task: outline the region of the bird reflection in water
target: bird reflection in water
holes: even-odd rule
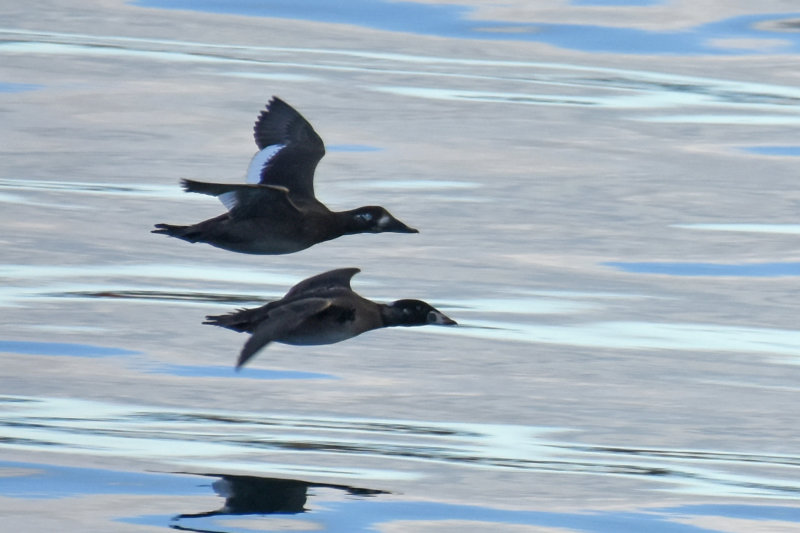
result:
[[[297,514],[307,512],[306,506],[309,488],[323,488],[339,490],[353,496],[369,497],[381,494],[389,494],[385,491],[354,487],[344,485],[308,482],[300,480],[224,474],[199,474],[203,476],[218,478],[211,484],[216,494],[226,499],[224,506],[217,510],[198,513],[181,514],[174,517],[170,527],[177,530],[201,532],[209,532],[210,530],[192,528],[176,522],[184,520],[217,516],[271,514]]]

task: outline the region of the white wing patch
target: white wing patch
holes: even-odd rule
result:
[[[221,194],[217,197],[229,211],[233,210],[238,204],[238,200],[236,191],[232,191]]]
[[[261,173],[264,167],[285,145],[281,144],[275,144],[266,147],[253,156],[248,168],[246,183],[256,184],[260,183],[261,177]]]

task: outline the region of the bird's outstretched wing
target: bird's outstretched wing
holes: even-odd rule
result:
[[[285,300],[291,300],[299,298],[332,296],[331,293],[341,290],[351,291],[350,281],[353,276],[361,271],[359,268],[352,267],[332,270],[306,279],[300,282],[291,288],[283,298]]]
[[[325,153],[324,143],[308,121],[293,108],[278,97],[273,97],[259,116],[254,127],[254,139],[260,151],[253,157],[248,170],[247,182],[279,186],[287,188],[291,197],[315,199],[313,181],[316,167]]]

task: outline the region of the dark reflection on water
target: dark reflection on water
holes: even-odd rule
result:
[[[315,483],[292,479],[258,477],[253,476],[218,474],[197,474],[202,476],[218,478],[211,484],[216,494],[226,499],[224,506],[217,510],[198,513],[190,513],[177,515],[174,520],[224,515],[269,514],[294,514],[306,512],[306,505],[309,489],[324,488],[342,491],[352,496],[371,496],[388,493],[381,490],[354,487],[337,484]]]

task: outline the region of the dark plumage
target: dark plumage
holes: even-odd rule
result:
[[[411,233],[419,232],[395,218],[382,206],[367,206],[340,212],[331,211],[315,197],[313,184],[315,168],[325,153],[323,141],[308,122],[293,108],[277,97],[273,97],[259,116],[254,127],[254,137],[259,150],[249,165],[247,184],[221,184],[182,179],[184,191],[217,196],[228,209],[227,213],[193,225],[157,224],[153,233],[164,234],[190,242],[203,242],[231,251],[254,254],[285,254],[300,251],[318,243],[349,234],[390,232]]]
[[[241,309],[225,315],[207,316],[204,323],[253,334],[244,346],[237,363],[237,369],[241,367],[261,349],[271,342],[298,345],[312,345],[331,344],[351,338],[367,331],[384,327],[401,326],[416,326],[429,324],[452,325],[457,323],[425,302],[417,300],[400,300],[387,304],[375,303],[360,296],[350,288],[350,279],[361,270],[357,268],[344,268],[327,272],[307,279],[292,287],[283,298],[254,309]]]

